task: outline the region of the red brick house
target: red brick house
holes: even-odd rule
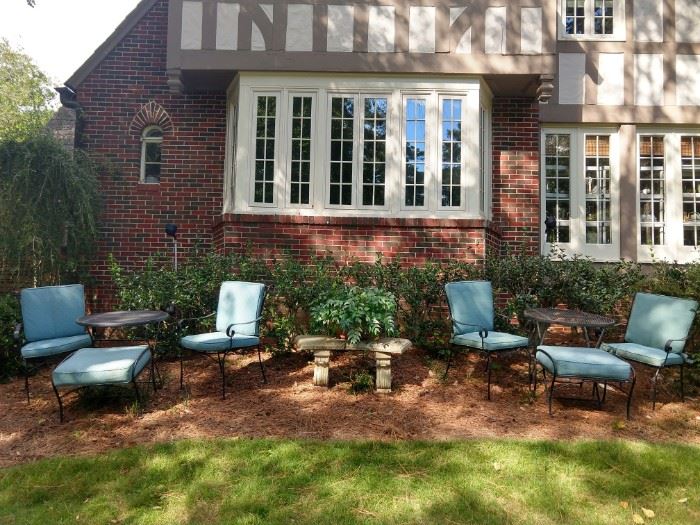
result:
[[[285,251],[301,256],[329,252],[339,258],[373,261],[377,255],[402,257],[407,262],[453,259],[480,261],[488,248],[507,246],[546,254],[553,245],[603,261],[623,258],[645,262],[653,256],[687,260],[695,256],[700,224],[700,3],[689,0],[583,0],[359,1],[143,0],[98,50],[60,89],[64,105],[79,109],[78,146],[109,160],[115,169],[102,177],[103,219],[96,273],[104,277],[109,252],[126,265],[139,265],[148,254],[169,249],[164,223],[177,223],[185,253],[196,243],[226,252],[247,249],[266,256]]]

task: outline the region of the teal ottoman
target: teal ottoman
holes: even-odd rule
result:
[[[151,363],[151,381],[155,382],[155,378],[151,353],[147,344],[137,346],[102,348],[83,348],[76,351],[61,362],[52,373],[52,384],[59,403],[60,419],[63,423],[63,406],[61,397],[59,393],[59,388],[71,388],[75,390],[88,386],[129,384],[133,384],[137,400],[140,402],[139,390],[136,384],[136,377]]]
[[[598,398],[599,404],[605,401],[607,382],[624,383],[631,383],[627,397],[627,418],[630,419],[630,407],[632,394],[636,380],[633,367],[627,362],[614,356],[607,352],[596,348],[576,347],[539,346],[535,355],[536,363],[541,366],[546,378],[546,372],[551,374],[552,378],[548,396],[549,411],[552,415],[552,398],[555,384],[558,379],[578,379],[582,381],[592,381],[594,385],[594,393]],[[603,396],[601,401],[598,389],[598,383],[604,383]],[[537,375],[535,372],[534,379],[536,388]]]

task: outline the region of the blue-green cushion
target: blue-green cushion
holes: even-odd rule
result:
[[[145,344],[139,346],[104,348],[84,348],[77,351],[64,360],[52,373],[53,382],[55,386],[75,386],[102,385],[128,383],[134,380],[151,360],[151,352]]]
[[[262,314],[263,304],[265,296],[265,285],[261,283],[254,283],[234,281],[228,281],[221,284],[216,320],[216,331],[225,333],[229,325],[234,324],[234,329],[238,335],[259,336],[259,322],[254,321]]]
[[[483,349],[487,351],[492,351],[505,350],[526,347],[529,343],[527,338],[511,334],[492,331],[490,331],[484,341]],[[482,340],[478,332],[472,332],[453,336],[451,342],[456,345],[465,346],[480,349],[482,348]]]
[[[494,315],[493,296],[491,283],[487,281],[462,281],[460,282],[452,282],[445,285],[445,290],[450,310],[450,314],[453,321],[453,334],[458,335],[466,334],[484,329],[491,331],[494,327]]]
[[[663,349],[667,341],[671,339],[679,339],[688,336],[698,308],[698,303],[693,300],[646,293],[636,293],[625,336],[625,342],[638,344],[647,347]],[[672,343],[673,352],[681,353],[685,344],[683,340]]]
[[[539,346],[536,355],[536,360],[548,371],[559,377],[573,377],[612,381],[626,381],[630,379],[632,372],[630,364],[600,349],[581,347],[569,347]]]
[[[219,352],[226,351],[230,349],[244,348],[258,345],[259,341],[258,337],[236,333],[231,344],[230,338],[225,333],[219,332],[191,335],[181,338],[180,345],[184,348],[201,352]]]
[[[53,356],[91,346],[92,340],[89,334],[80,334],[82,335],[35,341],[24,345],[21,349],[22,358],[28,359]]]
[[[603,343],[600,348],[610,353],[621,358],[647,364],[655,367],[670,366],[676,366],[684,364],[685,360],[684,356],[678,353],[670,352],[667,359],[667,353],[663,350],[649,347],[632,343]]]
[[[75,322],[77,318],[85,315],[85,308],[84,289],[81,284],[22,289],[20,295],[20,302],[22,314],[24,335],[28,342],[67,337],[84,334],[86,329]]]

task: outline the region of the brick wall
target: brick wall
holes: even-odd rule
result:
[[[97,280],[99,293],[108,295],[107,258],[112,253],[120,263],[128,267],[140,267],[150,254],[172,250],[171,241],[163,232],[166,222],[177,223],[181,232],[182,253],[186,254],[196,244],[211,246],[214,218],[221,213],[224,162],[226,98],[224,93],[170,94],[166,82],[167,0],[157,4],[77,89],[78,101],[83,106],[81,145],[94,156],[108,161],[108,168],[101,171],[102,212],[98,250],[92,270]],[[160,185],[139,184],[140,168],[142,118],[135,118],[144,105],[151,102],[160,105],[166,114],[162,149],[163,165]]]
[[[493,219],[501,233],[501,242],[513,249],[520,249],[531,254],[539,254],[540,204],[539,147],[540,130],[539,123],[539,104],[532,99],[512,98],[494,98],[492,118],[493,126]]]

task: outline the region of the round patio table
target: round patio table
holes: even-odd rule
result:
[[[589,335],[589,330],[592,329],[598,331],[598,337],[594,347],[598,348],[602,341],[605,330],[615,324],[614,319],[601,315],[575,310],[555,308],[527,308],[524,313],[524,317],[535,325],[534,331],[539,338],[538,346],[543,344],[547,331],[551,325],[557,325],[581,328],[584,334],[586,340],[587,346],[591,347],[591,341]]]

